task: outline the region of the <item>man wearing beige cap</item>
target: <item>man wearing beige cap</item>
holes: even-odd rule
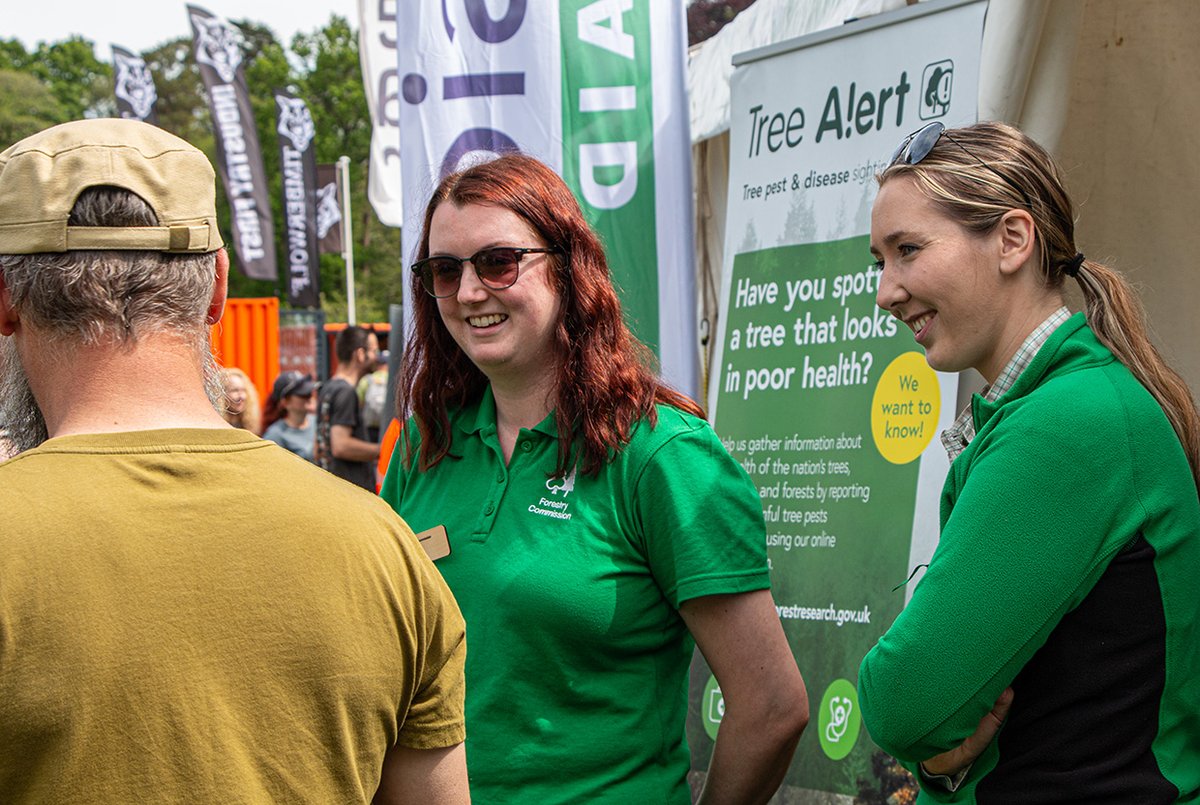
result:
[[[458,608],[408,528],[383,503],[221,420],[211,404],[213,369],[206,332],[223,314],[228,264],[215,218],[214,172],[202,152],[158,128],[132,120],[86,120],[50,128],[0,152],[0,420],[18,454],[0,467],[0,802],[369,802],[459,803],[467,801],[462,719],[464,631]]]

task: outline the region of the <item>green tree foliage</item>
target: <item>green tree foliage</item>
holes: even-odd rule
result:
[[[298,34],[292,44],[292,50],[301,61],[303,68],[297,87],[299,94],[321,103],[313,111],[314,116],[320,114],[325,121],[323,138],[318,141],[318,160],[331,161],[339,155],[365,154],[369,148],[371,129],[365,92],[362,82],[357,33],[344,17],[333,15],[326,27],[311,34]]]
[[[0,144],[4,147],[52,125],[64,122],[69,118],[51,91],[41,82],[31,75],[11,69],[0,69]]]
[[[10,70],[30,76],[40,83],[54,99],[53,108],[47,111],[47,116],[53,116],[55,123],[86,117],[107,116],[115,113],[115,105],[111,66],[96,59],[92,41],[78,36],[72,36],[60,42],[39,43],[33,51],[28,51],[18,39],[0,40],[0,70]],[[0,123],[6,122],[3,118],[7,109],[0,107]]]
[[[282,264],[286,244],[283,217],[274,89],[288,89],[306,101],[314,118],[318,162],[332,162],[343,155],[350,157],[357,316],[360,321],[386,321],[388,305],[401,299],[400,232],[380,223],[366,197],[371,125],[361,75],[356,32],[345,18],[333,15],[323,28],[296,36],[289,49],[280,44],[269,28],[249,20],[233,20],[242,30],[245,40],[245,73],[264,159],[275,225],[276,251]],[[31,53],[17,40],[0,40],[0,148],[47,126],[76,118],[115,115],[111,67],[96,58],[93,43],[78,36],[59,42],[39,45]],[[192,51],[191,35],[183,35],[142,53],[152,73],[158,97],[157,112],[160,126],[189,141],[216,160],[215,138],[205,91]],[[345,320],[347,310],[344,265],[340,255],[321,256],[321,297],[327,321]],[[283,282],[252,280],[235,271],[230,278],[230,296],[287,298]],[[229,211],[223,187],[217,193],[219,223],[233,253]],[[186,18],[181,13],[181,29],[186,30]]]
[[[215,153],[214,138],[211,119],[199,70],[191,54],[191,36],[180,36],[141,54],[152,73],[158,98],[156,108],[159,125],[202,149],[211,156]]]
[[[115,115],[116,107],[113,91],[113,76],[111,66],[98,60],[91,41],[78,36],[73,36],[61,42],[38,44],[29,70],[48,86],[70,119]]]
[[[0,40],[0,69],[19,71],[28,71],[32,60],[32,56],[18,39]]]
[[[37,54],[28,52],[19,40],[0,40],[0,149],[4,149],[21,139],[50,126],[72,119],[72,115],[64,106],[46,78],[46,71],[37,61]]]

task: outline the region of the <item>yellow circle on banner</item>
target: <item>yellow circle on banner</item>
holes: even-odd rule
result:
[[[892,361],[879,377],[873,397],[871,412],[872,433],[877,450],[888,461],[894,464],[907,464],[919,457],[934,436],[940,411],[940,389],[936,373],[929,367],[922,353],[913,351],[902,354]]]

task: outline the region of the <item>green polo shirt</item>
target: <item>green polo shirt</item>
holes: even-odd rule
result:
[[[437,563],[459,603],[467,623],[467,751],[474,803],[689,803],[689,759],[684,730],[687,708],[687,672],[694,644],[677,610],[680,602],[700,596],[758,590],[769,587],[762,513],[756,489],[704,420],[659,405],[657,426],[636,425],[629,444],[594,478],[575,473],[553,478],[559,444],[553,417],[520,432],[509,465],[504,464],[497,436],[494,400],[489,387],[479,402],[451,415],[451,453],[427,473],[403,466],[403,449],[397,449],[380,494],[419,532],[441,524],[447,528],[452,553]]]

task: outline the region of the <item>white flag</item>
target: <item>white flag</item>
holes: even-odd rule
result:
[[[359,45],[364,84],[372,123],[372,132],[368,184],[368,199],[380,220],[387,226],[402,227],[403,218],[399,115],[399,82],[397,74],[396,30],[396,0],[358,0],[360,26]]]

